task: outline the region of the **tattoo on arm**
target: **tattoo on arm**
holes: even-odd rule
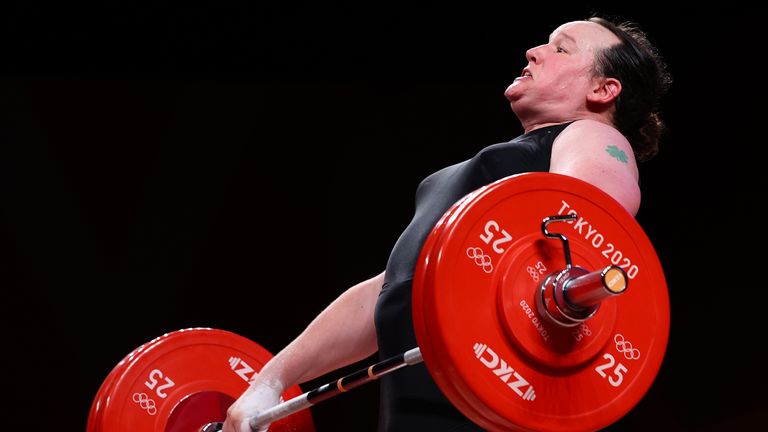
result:
[[[611,145],[606,148],[607,153],[614,158],[618,159],[620,162],[624,163],[628,163],[628,159],[626,154],[624,151],[613,145]]]

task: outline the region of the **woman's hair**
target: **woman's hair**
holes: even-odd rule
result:
[[[587,20],[601,25],[611,31],[620,39],[621,43],[602,50],[596,54],[595,67],[597,74],[618,79],[622,85],[622,90],[615,102],[614,122],[619,131],[626,137],[632,146],[637,159],[641,161],[651,159],[658,151],[658,144],[665,125],[659,115],[658,106],[661,96],[665,94],[671,84],[672,80],[665,63],[656,50],[635,23],[627,22],[616,24],[604,18],[592,17]]]

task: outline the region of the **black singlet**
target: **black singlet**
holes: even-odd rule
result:
[[[427,177],[417,188],[415,215],[394,246],[387,264],[385,280],[375,309],[375,318],[380,358],[384,359],[401,353],[417,346],[412,322],[411,303],[411,287],[413,274],[422,245],[435,223],[453,204],[465,195],[482,186],[510,175],[526,172],[548,172],[553,141],[570,123],[566,123],[538,129],[507,142],[486,147],[471,159],[443,169]],[[452,406],[431,378],[424,365],[420,364],[402,369],[381,378],[380,432],[440,431],[445,432],[482,430]]]

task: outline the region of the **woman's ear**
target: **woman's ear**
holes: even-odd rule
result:
[[[617,78],[604,77],[595,78],[593,89],[587,96],[588,101],[593,103],[606,104],[613,102],[619,95],[622,89],[621,83]]]

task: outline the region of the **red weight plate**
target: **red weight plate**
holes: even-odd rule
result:
[[[669,305],[663,271],[651,243],[636,221],[616,202],[600,190],[580,180],[547,172],[513,176],[490,185],[452,208],[444,223],[429,235],[416,269],[413,289],[414,329],[428,370],[447,397],[466,415],[488,430],[595,430],[613,423],[635,406],[650,386],[662,362],[669,331]],[[550,224],[550,231],[565,233],[570,240],[574,264],[591,271],[613,263],[624,268],[630,279],[628,290],[620,296],[603,302],[595,316],[575,328],[561,328],[544,320],[534,306],[540,280],[547,274],[565,268],[561,242],[541,235],[542,218],[572,211],[579,212],[577,221]]]
[[[233,333],[213,329],[197,328],[177,331],[158,338],[136,355],[113,381],[112,388],[108,391],[101,411],[100,432],[146,431],[165,432],[195,432],[205,423],[223,420],[226,416],[226,408],[247,388],[248,382],[273,355],[254,342]],[[271,424],[270,431],[285,432],[314,431],[310,412],[306,410]],[[283,394],[284,400],[301,394],[300,387],[294,386]]]

